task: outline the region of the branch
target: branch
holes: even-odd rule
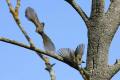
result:
[[[107,18],[106,16],[106,18],[111,21],[109,22],[112,24],[116,23],[115,22],[115,20],[118,25],[120,22],[120,14],[119,16],[120,12],[120,7],[119,3],[120,5],[120,0],[111,0],[110,6],[109,7],[106,13]]]
[[[87,24],[89,20],[88,21],[88,16],[86,14],[81,8],[75,1],[76,0],[64,0],[67,2],[75,9],[82,18],[86,24]]]
[[[11,40],[6,38],[0,37],[0,41],[1,41],[12,44],[22,47],[28,49],[35,51],[43,60],[45,62],[46,68],[46,69],[49,73],[51,77],[51,80],[55,80],[55,73],[53,69],[52,70],[53,64],[50,64],[48,57],[43,56],[42,54],[52,57],[60,61],[64,62],[63,58],[60,56],[51,51],[48,50],[47,52],[41,50],[35,47],[31,39],[23,28],[20,22],[19,15],[18,17],[19,11],[18,13],[20,5],[20,0],[17,0],[17,4],[14,10],[14,8],[13,8],[10,2],[10,0],[6,0],[7,3],[9,7],[10,11],[13,16],[13,17],[17,24],[20,29],[30,44],[30,46],[24,44],[16,41],[15,40]],[[81,16],[86,23],[88,21],[88,17],[87,16],[78,5],[77,6],[75,2],[74,1],[72,5],[79,14],[80,16],[81,14]],[[82,72],[84,72],[81,68],[80,72],[82,75]],[[53,42],[50,42],[50,38],[49,41],[49,43],[51,43]],[[41,27],[40,25],[39,28]],[[41,29],[36,29],[39,30]],[[39,31],[38,32],[39,34]]]
[[[33,50],[35,49],[31,47],[22,43],[18,42],[14,40],[12,40],[2,37],[0,37],[0,41],[1,41],[12,44],[22,47],[28,49],[32,50],[39,53],[37,53],[45,63],[46,67],[46,69],[49,69],[49,71],[48,71],[51,77],[51,80],[56,80],[55,73],[53,69],[51,68],[53,67],[50,63],[48,59],[48,57],[45,57],[41,54],[40,53],[48,54],[50,53],[46,53],[38,49]],[[51,57],[54,56],[52,53]],[[56,56],[56,58],[57,58],[57,57]],[[49,66],[51,67],[48,67]]]
[[[108,72],[110,76],[111,79],[119,70],[120,72],[120,59],[118,60],[116,60],[115,64],[109,67]]]
[[[32,40],[26,32],[21,25],[20,20],[18,14],[20,13],[18,12],[20,7],[20,0],[17,0],[17,3],[15,9],[13,8],[9,0],[8,0],[6,1],[9,7],[10,11],[14,18],[14,19],[16,22],[21,31],[26,38],[29,43],[31,48],[34,48],[35,46],[32,41]],[[51,80],[55,80],[55,75],[54,71],[51,66],[50,61],[49,63],[48,57],[44,57],[44,55],[40,54],[38,55],[42,58],[46,65],[47,69],[50,69],[48,71],[51,77]],[[20,47],[24,47],[26,48],[29,46],[24,45],[21,43],[18,44],[22,46]],[[11,42],[11,40],[6,39],[6,41]],[[14,41],[15,44],[18,42]],[[47,65],[48,64],[50,65]],[[50,67],[49,68],[49,66],[50,66]]]
[[[69,48],[62,48],[58,50],[58,56],[59,54],[62,58],[63,56],[64,63],[68,64],[70,66],[75,69],[79,71],[82,76],[85,80],[89,80],[88,77],[89,79],[88,75],[89,76],[87,71],[81,67],[78,66],[82,64],[82,58],[84,49],[84,45],[83,44],[79,44],[81,45],[78,45],[75,51]]]
[[[40,57],[45,63],[46,67],[45,69],[49,72],[51,79],[52,80],[56,80],[55,72],[52,67],[56,64],[52,64],[49,62],[49,58],[47,56],[45,57],[44,55],[37,53]]]
[[[104,6],[105,0],[92,0],[92,6],[91,17],[93,18],[97,18],[97,17],[102,15],[104,12]]]
[[[25,48],[30,49],[30,46],[24,44],[20,42],[16,42],[18,41],[7,39],[9,38],[0,37],[0,41],[8,43],[19,46]]]
[[[34,48],[31,47],[22,43],[18,42],[14,40],[12,40],[2,37],[0,37],[0,41],[1,41],[15,45],[28,49],[36,52],[39,54],[43,54],[51,57],[63,62],[63,58],[55,53],[51,51],[47,51],[47,52],[39,49],[39,48],[34,47]]]
[[[65,63],[62,57],[56,54],[57,53],[49,52],[50,51],[46,52],[34,47],[35,48],[32,48],[29,46],[22,43],[18,42],[17,41],[8,39],[9,38],[0,37],[0,41],[1,41],[15,45],[28,49],[33,51],[37,52],[37,53],[44,61],[47,67],[46,66],[47,71],[48,69],[51,77],[51,80],[55,80],[54,70],[52,68],[54,64],[51,65],[49,62],[48,58],[44,57],[46,56],[40,55],[43,54],[49,56],[58,60]],[[85,80],[90,80],[88,79],[88,75],[87,71],[86,71],[82,68],[79,67],[74,69],[78,70]]]
[[[34,44],[30,37],[29,37],[27,33],[22,26],[20,22],[19,15],[19,11],[18,13],[20,6],[20,0],[17,0],[17,3],[15,9],[13,7],[11,3],[10,4],[10,0],[6,0],[7,3],[10,11],[13,17],[19,28],[27,40],[30,44],[31,47],[34,47]]]
[[[18,12],[20,7],[20,1],[22,0],[17,0],[17,5],[16,3],[15,11]]]
[[[80,73],[84,79],[85,80],[89,80],[89,76],[90,76],[88,72],[83,68],[79,67],[78,69]]]

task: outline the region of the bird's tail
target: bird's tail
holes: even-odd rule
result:
[[[41,35],[43,40],[45,50],[48,51],[55,51],[55,46],[51,39],[43,32],[40,32]]]

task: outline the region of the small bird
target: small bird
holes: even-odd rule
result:
[[[77,46],[76,50],[73,50],[69,48],[62,48],[58,50],[58,55],[59,55],[63,58],[64,62],[73,67],[80,65],[82,63],[84,63],[84,61],[82,61],[82,56],[84,52],[84,46],[85,45],[81,44]]]
[[[37,16],[37,14],[34,10],[33,8],[29,7],[27,7],[25,13],[26,18],[33,23],[34,23],[34,24],[36,27],[36,32],[42,36],[43,41],[45,50],[48,51],[55,51],[55,47],[54,44],[50,38],[45,34],[44,29],[44,23],[41,23]]]
[[[84,44],[79,44],[81,45],[78,45],[75,51],[75,54],[76,60],[78,64],[84,63],[86,62],[82,61],[82,57],[84,52],[84,46],[85,48]]]
[[[58,55],[59,55],[63,58],[64,62],[73,67],[74,66],[76,66],[76,61],[74,53],[74,50],[73,50],[69,48],[62,48],[58,50]]]

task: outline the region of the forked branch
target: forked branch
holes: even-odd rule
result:
[[[40,57],[45,63],[46,67],[45,69],[49,72],[51,79],[52,80],[56,80],[55,71],[53,70],[53,66],[56,64],[51,64],[48,57],[42,54],[37,53]]]
[[[11,3],[10,4],[10,0],[6,0],[7,3],[10,11],[13,17],[19,28],[24,35],[27,40],[30,44],[31,47],[34,47],[34,45],[31,39],[26,32],[22,26],[19,18],[19,10],[20,4],[20,0],[17,0],[16,8],[14,9]]]
[[[32,40],[27,33],[23,28],[20,21],[19,16],[20,0],[17,0],[17,3],[15,9],[13,7],[11,3],[10,4],[10,0],[6,0],[7,3],[10,11],[13,16],[14,19],[21,31],[27,40],[29,42],[30,46],[25,45],[22,43],[17,42],[12,40],[6,39],[8,38],[2,38],[1,36],[0,40],[5,42],[10,43],[17,45],[18,45],[25,48],[34,49],[35,47],[34,42],[33,44]],[[52,80],[56,80],[55,75],[54,69],[53,71],[50,61],[49,63],[49,61],[48,57],[46,57],[43,55],[38,53],[36,54],[40,54],[39,55],[44,62],[45,62],[46,68],[50,75],[51,79]]]
[[[109,67],[108,72],[110,76],[111,79],[119,70],[120,72],[120,59],[118,60],[116,60],[115,64]]]

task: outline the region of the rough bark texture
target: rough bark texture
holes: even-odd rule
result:
[[[100,3],[102,3],[102,0],[97,0],[93,0],[93,5],[92,11],[90,19],[90,24],[87,26],[89,26],[88,31],[88,47],[87,58],[86,69],[89,71],[90,75],[90,80],[107,80],[111,79],[109,72],[110,69],[108,67],[108,51],[112,40],[118,28],[120,20],[120,14],[119,16],[120,10],[119,12],[120,7],[119,5],[120,1],[118,0],[115,1],[111,3],[110,7],[108,11],[106,13],[102,12],[104,8],[102,5],[102,7],[99,5],[97,4]],[[94,1],[97,1],[98,3],[95,4],[95,2]],[[95,8],[97,8],[98,11],[97,12]],[[95,7],[94,7],[95,5],[97,6]]]
[[[119,26],[120,20],[120,5],[120,0],[111,0],[111,3],[107,12],[104,11],[104,7],[105,1],[103,0],[92,0],[92,5],[91,14],[89,18],[88,17],[88,21],[86,20],[82,17],[88,29],[88,43],[87,56],[86,67],[85,69],[88,74],[87,78],[83,78],[86,80],[110,80],[113,76],[114,75],[120,70],[120,63],[118,59],[117,63],[112,66],[109,66],[108,61],[108,51],[112,40]],[[72,2],[68,2],[73,6]],[[79,13],[80,11],[75,10]],[[81,15],[79,16],[83,16],[85,15]],[[72,1],[74,1],[74,0],[70,0]]]

